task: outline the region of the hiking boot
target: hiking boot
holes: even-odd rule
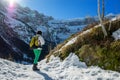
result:
[[[37,64],[34,64],[32,69],[35,71],[36,71],[40,70],[37,68]]]

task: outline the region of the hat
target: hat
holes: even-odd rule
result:
[[[39,32],[38,30],[36,34],[38,34],[42,35],[42,31],[39,30]]]

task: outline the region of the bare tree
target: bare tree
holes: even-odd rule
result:
[[[104,22],[104,17],[105,9],[104,0],[102,0],[102,19]]]
[[[102,29],[103,32],[105,37],[108,35],[103,23],[103,21],[101,17],[100,8],[100,0],[98,0],[98,18],[99,18]],[[104,5],[104,2],[101,3]],[[103,1],[105,0],[101,0]],[[104,9],[103,7],[102,9]],[[104,14],[103,15],[104,17]]]

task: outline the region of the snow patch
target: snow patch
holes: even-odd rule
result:
[[[112,35],[116,41],[117,40],[120,39],[120,29],[116,30],[115,33],[114,31]]]
[[[110,20],[113,21],[117,20],[117,17],[113,18]]]
[[[77,39],[77,37],[76,37],[74,38],[73,38],[64,45],[59,51],[62,51],[63,48],[74,43]]]
[[[79,68],[87,68],[86,64],[82,62],[80,62],[78,57],[76,57],[78,56],[73,53],[72,53],[62,62],[62,66],[65,68],[72,67],[73,66]]]

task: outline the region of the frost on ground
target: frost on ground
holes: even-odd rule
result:
[[[62,63],[58,57],[51,56],[50,61],[49,63],[46,63],[46,59],[45,59],[40,62],[39,61],[38,68],[40,68],[40,71],[34,72],[36,71],[32,71],[32,65],[24,65],[16,63],[11,62],[6,60],[0,59],[0,80],[120,80],[120,73],[112,71],[104,70],[103,70],[98,67],[87,67],[85,63],[84,62],[80,62],[77,56],[72,53],[63,61]]]

